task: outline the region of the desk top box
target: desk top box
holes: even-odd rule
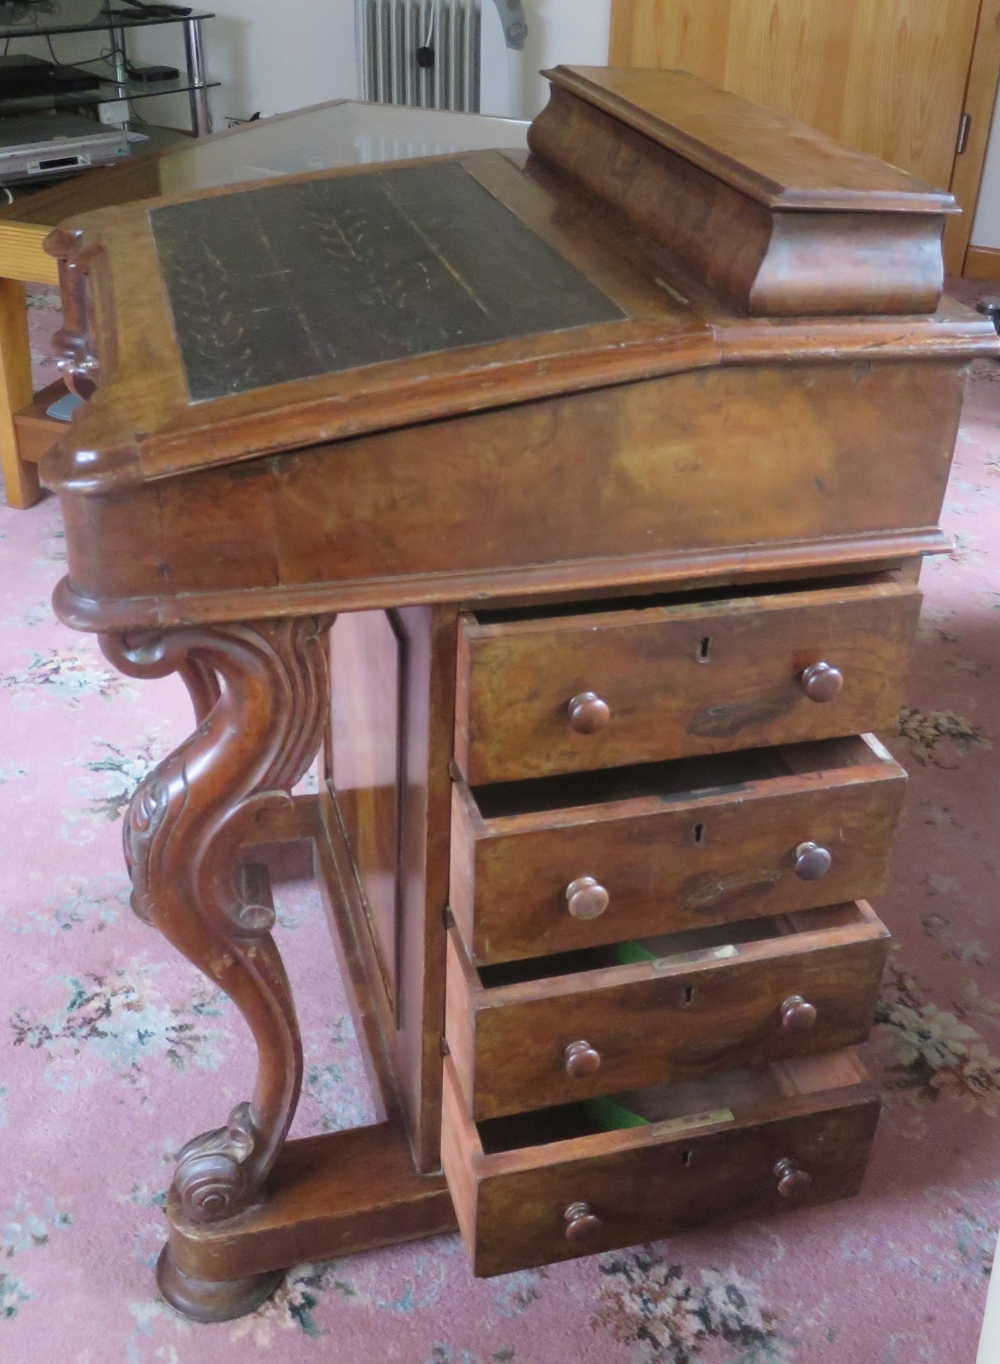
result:
[[[88,629],[246,616],[251,591],[256,615],[296,612],[336,582],[340,608],[383,605],[392,600],[439,601],[649,581],[781,571],[784,561],[823,572],[941,549],[937,519],[956,433],[965,363],[998,350],[992,327],[942,296],[941,234],[951,195],[682,73],[560,68],[550,74],[554,97],[528,135],[532,154],[488,152],[282,179],[102,210],[72,220],[49,239],[61,265],[67,314],[61,345],[69,372],[100,387],[42,468],[65,502],[71,571],[57,598],[64,619]]]

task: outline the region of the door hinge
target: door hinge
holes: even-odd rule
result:
[[[962,114],[960,121],[956,150],[956,155],[961,155],[966,151],[968,144],[971,127],[972,119],[971,115],[967,112]]]

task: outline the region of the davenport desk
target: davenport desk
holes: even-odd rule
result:
[[[558,68],[525,153],[486,152],[195,193],[89,213],[53,233],[64,301],[63,368],[89,399],[42,469],[64,506],[70,566],[55,603],[67,625],[100,633],[106,656],[132,677],[183,676],[195,705],[195,732],[138,787],[124,829],[134,908],[237,1002],[260,1053],[254,1095],[179,1153],[158,1280],[167,1299],[194,1318],[218,1321],[253,1308],[291,1264],[460,1227],[477,1274],[490,1275],[640,1242],[721,1219],[768,1214],[851,1195],[861,1186],[880,1105],[858,1049],[871,1025],[889,935],[864,898],[881,889],[906,776],[872,733],[893,728],[919,606],[919,561],[948,545],[938,526],[969,359],[998,352],[993,326],[942,297],[941,235],[951,196],[678,72]],[[287,1143],[303,1059],[292,996],[275,937],[270,875],[276,845],[308,838],[383,1116],[376,1126]],[[290,793],[320,749],[326,774],[318,797]]]

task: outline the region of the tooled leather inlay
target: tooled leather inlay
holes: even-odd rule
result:
[[[208,400],[284,382],[422,354],[623,319],[624,314],[579,271],[519,220],[457,163],[442,163],[272,186],[153,208],[149,212],[191,400]]]

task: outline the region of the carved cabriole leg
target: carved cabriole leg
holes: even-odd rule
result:
[[[233,1217],[255,1203],[284,1141],[298,1101],[302,1077],[302,1050],[294,1006],[284,966],[270,933],[274,918],[266,872],[260,867],[239,867],[239,851],[257,818],[269,808],[291,801],[290,791],[308,767],[321,742],[329,711],[328,638],[331,617],[169,629],[101,637],[107,659],[127,675],[151,679],[179,671],[189,689],[198,722],[197,731],[145,778],[131,801],[124,831],[125,855],[133,885],[132,908],[227,993],[247,1020],[258,1048],[258,1075],[253,1098],[235,1107],[224,1127],[194,1138],[180,1152],[171,1198],[171,1216],[201,1225]],[[215,1285],[182,1278],[166,1250],[157,1272],[164,1295],[189,1316],[216,1321],[245,1313],[268,1295],[281,1274]]]

